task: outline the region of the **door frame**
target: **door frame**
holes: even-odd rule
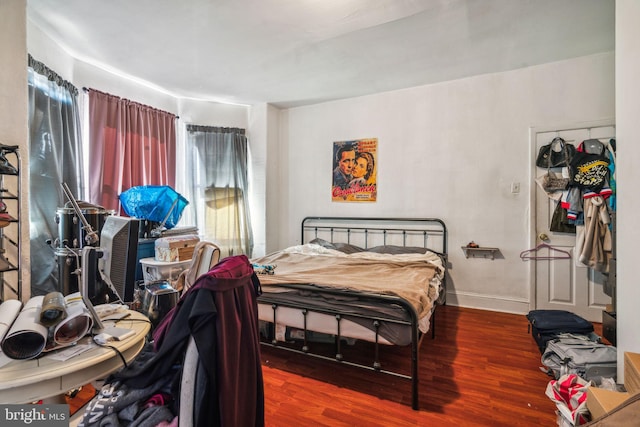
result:
[[[536,147],[536,133],[571,130],[576,130],[584,128],[607,126],[615,126],[615,118],[609,118],[580,122],[573,122],[567,123],[560,122],[555,124],[532,126],[529,129],[529,213],[528,248],[532,248],[537,244],[536,225],[537,218],[536,217],[536,173],[538,172],[535,165],[535,161],[537,156]],[[534,310],[537,306],[537,293],[535,277],[535,263],[527,263],[528,275],[529,297],[529,310]]]

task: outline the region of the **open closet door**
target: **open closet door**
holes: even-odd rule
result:
[[[576,260],[579,255],[576,245],[576,233],[551,231],[551,223],[557,201],[551,198],[537,183],[532,189],[535,200],[535,235],[532,239],[531,250],[521,255],[523,261],[531,263],[532,274],[531,309],[554,309],[567,310],[579,315],[590,321],[602,322],[602,310],[612,301],[603,291],[606,275],[584,265]],[[534,152],[532,161],[534,177],[539,177],[548,171],[534,165],[541,146],[548,144],[556,137],[561,137],[568,143],[578,146],[581,142],[590,139],[598,139],[604,143],[615,137],[615,127],[612,121],[597,123],[590,126],[558,128],[538,128],[532,129],[531,139]],[[570,258],[564,254],[571,254]]]

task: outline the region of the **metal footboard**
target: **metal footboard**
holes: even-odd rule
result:
[[[412,392],[412,409],[419,410],[418,390],[419,386],[419,371],[418,367],[419,355],[419,348],[422,336],[418,327],[418,316],[413,306],[403,299],[395,296],[366,294],[342,290],[322,289],[321,291],[313,285],[295,284],[280,284],[279,287],[299,290],[321,292],[325,294],[346,295],[357,297],[370,302],[376,302],[382,304],[395,304],[401,307],[408,317],[407,319],[390,318],[384,315],[376,316],[349,313],[348,316],[352,318],[356,317],[369,320],[374,329],[375,335],[373,361],[369,364],[356,363],[345,359],[342,350],[342,338],[350,338],[342,336],[341,323],[345,316],[340,310],[324,307],[320,308],[308,306],[301,302],[282,301],[277,294],[263,293],[258,299],[258,304],[269,304],[274,314],[271,322],[274,326],[271,336],[260,342],[264,345],[311,356],[325,360],[329,360],[410,380]],[[408,326],[411,330],[411,362],[410,375],[383,367],[380,358],[379,328],[382,322],[388,322]],[[308,337],[310,331],[307,326],[307,316],[310,311],[334,316],[336,320],[335,347],[334,358],[311,352]],[[277,341],[275,335],[275,326],[278,322],[278,310],[281,306],[299,310],[303,318],[303,341],[301,347],[295,348]],[[435,331],[434,316],[431,320],[431,327],[432,337],[435,337]]]
[[[418,364],[419,348],[422,337],[418,327],[418,317],[414,307],[402,298],[396,296],[375,294],[303,284],[278,284],[278,287],[345,296],[353,296],[382,305],[394,304],[402,308],[405,314],[403,319],[394,318],[386,314],[364,315],[348,313],[351,318],[358,317],[370,321],[375,333],[373,361],[369,364],[357,363],[345,360],[342,350],[342,331],[341,324],[346,315],[338,308],[312,306],[308,303],[297,301],[284,301],[275,293],[264,292],[258,299],[259,304],[269,304],[273,312],[271,321],[274,326],[273,336],[266,340],[262,340],[262,344],[374,371],[410,380],[412,391],[412,409],[419,410],[418,390],[419,386]],[[448,232],[444,222],[437,218],[380,218],[326,217],[313,216],[304,218],[301,223],[300,244],[319,239],[333,243],[345,243],[367,249],[383,246],[418,247],[428,249],[441,255],[446,266]],[[394,371],[382,366],[380,355],[379,329],[383,323],[393,323],[403,325],[411,329],[411,361],[410,374]],[[336,320],[334,357],[329,357],[311,352],[308,337],[310,331],[307,324],[307,317],[311,311],[334,316]],[[278,310],[282,307],[300,310],[303,320],[303,343],[299,349],[284,345],[275,339],[275,327],[278,323]],[[446,287],[446,274],[442,281],[441,296],[432,311],[431,318],[431,336],[435,337],[435,314],[436,305],[445,303]]]

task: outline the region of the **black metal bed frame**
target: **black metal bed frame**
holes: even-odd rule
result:
[[[375,330],[374,359],[372,366],[344,360],[341,347],[342,337],[340,323],[344,315],[339,309],[325,308],[310,308],[301,303],[285,302],[278,298],[277,293],[263,293],[258,299],[258,303],[271,305],[273,312],[273,325],[277,324],[277,307],[299,309],[303,317],[303,344],[300,349],[280,345],[273,332],[267,341],[261,340],[262,344],[323,359],[330,360],[357,367],[411,380],[412,396],[412,409],[419,410],[418,387],[419,383],[418,366],[419,347],[423,337],[418,328],[418,316],[413,306],[402,298],[390,295],[372,294],[355,291],[323,288],[309,284],[278,284],[278,287],[300,290],[319,292],[326,294],[357,297],[361,300],[378,303],[395,304],[408,314],[408,319],[394,319],[383,315],[377,316],[360,315],[349,313],[349,317],[358,317],[370,320]],[[301,244],[317,238],[333,242],[340,238],[342,243],[356,244],[366,249],[378,245],[419,246],[439,253],[443,256],[446,268],[447,240],[447,229],[443,221],[436,218],[367,218],[307,217],[302,220],[301,231]],[[379,359],[379,329],[381,322],[401,324],[411,328],[411,375],[383,369]],[[334,316],[336,320],[335,349],[335,357],[330,357],[310,352],[308,341],[307,316],[310,311]],[[431,318],[431,336],[435,338],[435,305]],[[446,292],[445,275],[442,292]],[[431,239],[437,240],[432,246]]]

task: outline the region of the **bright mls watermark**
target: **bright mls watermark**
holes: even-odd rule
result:
[[[20,405],[16,404],[6,405],[0,405],[0,426],[5,427],[22,426],[45,427],[68,427],[69,423],[69,405],[63,404],[24,404]]]

